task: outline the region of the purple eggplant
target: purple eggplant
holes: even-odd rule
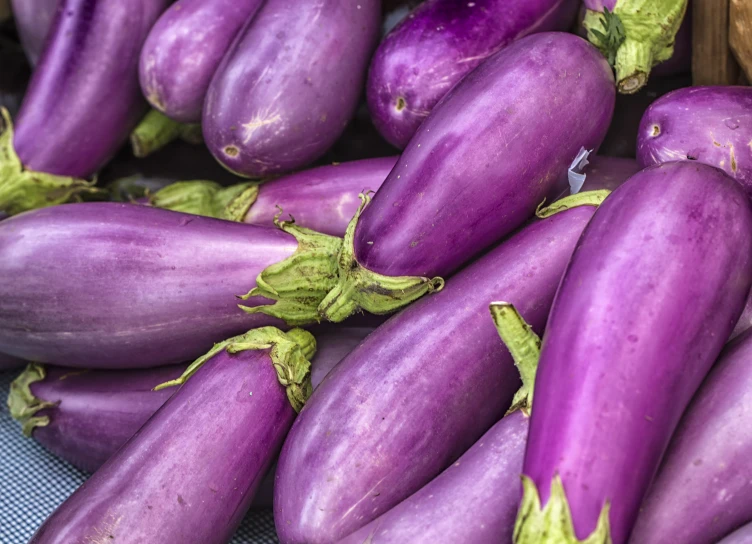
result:
[[[551,301],[577,238],[594,212],[590,205],[568,210],[531,225],[449,280],[446,289],[403,310],[373,332],[328,375],[294,425],[280,455],[275,484],[275,523],[282,544],[333,542],[362,527],[422,487],[469,448],[508,408],[519,379],[508,352],[502,346],[488,313],[488,302],[501,298],[513,302],[538,331],[543,328]]]
[[[0,371],[4,371],[9,370],[20,367],[24,365],[24,361],[15,357],[1,353],[0,354]]]
[[[752,431],[748,423],[748,414],[752,406],[752,333],[748,333],[731,344],[707,377],[684,414],[663,460],[660,470],[643,504],[632,534],[634,544],[660,544],[668,542],[690,542],[694,544],[713,544],[743,524],[752,522],[752,469],[749,460],[752,449]]]
[[[357,160],[341,164],[324,166],[303,171],[260,184],[251,182],[223,188],[220,184],[209,181],[194,181],[178,182],[157,191],[148,200],[151,205],[172,210],[260,225],[271,226],[278,215],[292,215],[300,225],[325,234],[343,237],[350,220],[357,210],[359,203],[358,194],[367,191],[377,191],[397,161],[397,157]]]
[[[252,20],[247,23],[217,69],[206,96],[202,122],[205,141],[217,160],[231,171],[247,177],[259,177],[295,170],[316,160],[333,144],[355,112],[365,76],[368,61],[378,38],[380,19],[380,3],[376,0],[343,1],[337,0],[267,0]]]
[[[298,328],[285,333],[272,327],[265,327],[222,342],[188,368],[181,381],[190,378],[127,443],[49,517],[30,540],[35,544],[66,544],[104,538],[106,542],[165,542],[187,544],[226,544],[248,509],[257,487],[273,461],[296,414],[310,393],[310,357],[315,349],[315,342],[311,334]]]
[[[749,523],[723,539],[716,544],[752,544],[752,523]]]
[[[617,85],[620,92],[627,94],[636,92],[645,85],[652,68],[672,57],[677,33],[685,16],[688,0],[583,0],[587,9],[583,23],[588,32],[588,39],[600,49],[615,69]]]
[[[609,196],[596,213],[580,239],[560,285],[547,324],[535,385],[535,396],[523,472],[523,498],[515,530],[515,544],[589,541],[622,544],[627,540],[641,502],[682,413],[721,350],[740,315],[752,281],[752,208],[741,187],[718,169],[686,160],[649,168],[632,177]]]
[[[0,209],[11,215],[30,209],[66,202],[75,195],[90,188],[89,178],[112,157],[144,114],[146,105],[141,95],[137,74],[139,52],[150,28],[170,0],[62,0],[40,61],[34,72],[14,128],[7,113],[3,111],[4,125],[0,131]]]
[[[752,149],[749,144],[752,139],[752,88],[737,86],[711,86],[680,89],[666,95],[653,103],[643,116],[640,125],[637,143],[637,159],[644,166],[683,159],[694,160],[720,168],[743,185],[748,194],[752,196]]]
[[[371,62],[367,83],[367,100],[375,125],[384,138],[398,148],[404,148],[440,99],[464,77],[488,57],[518,39],[531,33],[554,30],[567,30],[573,22],[578,4],[577,0],[474,0],[427,0],[414,10],[393,30],[381,42]]]
[[[202,106],[213,75],[232,42],[245,23],[253,17],[264,0],[177,0],[159,19],[150,32],[141,52],[139,71],[141,87],[146,98],[153,107],[176,121],[183,123],[197,123],[201,121]]]
[[[630,177],[641,169],[638,163],[633,159],[613,157],[598,155],[591,155],[586,159],[587,163],[581,172],[585,177],[579,191],[614,190]],[[551,193],[558,197],[562,197],[570,194],[573,185],[567,177],[571,177],[571,168],[567,173],[561,175],[556,187]]]
[[[16,27],[22,46],[31,65],[36,65],[51,27],[61,0],[10,0],[11,7]]]
[[[179,363],[207,349],[214,341],[256,326],[282,323],[263,314],[251,315],[238,309],[238,297],[256,285],[250,305],[280,301],[267,309],[274,314],[274,307],[285,308],[291,325],[306,303],[314,308],[299,320],[306,323],[315,320],[315,304],[334,284],[337,264],[332,257],[341,245],[341,239],[317,234],[289,223],[281,223],[283,230],[242,224],[135,205],[102,202],[63,205],[29,212],[0,222],[0,351],[33,361],[89,369],[94,362],[103,369],[122,369]],[[297,267],[320,279],[320,285],[297,273]]]
[[[592,149],[600,145],[612,113],[615,93],[611,71],[599,52],[580,37],[563,33],[541,33],[523,38],[487,59],[448,94],[424,122],[369,205],[359,209],[348,228],[339,261],[340,273],[337,286],[318,307],[321,314],[330,321],[340,321],[360,309],[373,313],[387,313],[442,287],[442,277],[451,273],[528,220],[581,148]]]

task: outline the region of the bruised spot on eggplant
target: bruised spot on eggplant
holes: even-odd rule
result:
[[[229,146],[224,147],[223,151],[226,156],[233,158],[238,156],[239,154],[239,149],[237,146],[231,145],[227,145]]]
[[[737,163],[735,157],[734,149],[732,144],[730,147],[730,163],[732,172],[736,173],[737,171]]]
[[[406,105],[406,102],[404,98],[400,96],[397,99],[396,105],[396,109],[399,113],[400,112],[405,109]]]
[[[657,137],[661,132],[659,125],[655,124],[654,124],[652,128],[652,135],[653,137]]]

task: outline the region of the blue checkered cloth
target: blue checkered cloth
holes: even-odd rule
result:
[[[5,403],[10,383],[21,371],[0,372],[0,400],[2,404],[0,411],[0,544],[24,544],[30,539],[34,532],[53,511],[60,504],[86,479],[87,474],[51,454],[32,439],[23,436],[19,424],[12,419]],[[230,544],[277,544],[272,513],[268,511],[250,512],[232,540]]]

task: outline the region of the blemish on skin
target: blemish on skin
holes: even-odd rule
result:
[[[246,130],[245,134],[244,143],[248,143],[257,129],[267,125],[272,124],[281,120],[279,113],[267,117],[264,111],[259,113],[247,123],[240,125]]]
[[[400,112],[405,109],[406,105],[406,100],[402,97],[398,97],[396,103],[396,109],[399,113]]]
[[[732,172],[736,173],[737,171],[737,164],[734,151],[733,144],[731,144],[730,147],[730,163]]]
[[[237,146],[232,145],[228,145],[223,149],[223,153],[227,156],[231,158],[236,158],[239,154],[239,150]]]
[[[655,137],[659,135],[661,131],[659,125],[655,124],[654,124],[652,128],[652,136]]]

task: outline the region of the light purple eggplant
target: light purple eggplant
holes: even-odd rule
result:
[[[737,528],[752,521],[752,467],[749,462],[752,445],[752,432],[748,423],[748,415],[752,407],[752,334],[748,332],[730,345],[705,380],[685,412],[662,462],[660,471],[643,503],[630,540],[636,544],[654,544],[670,542],[685,542],[695,544],[713,544]]]
[[[0,354],[0,371],[5,371],[21,367],[24,365],[24,361],[15,357],[1,353]]]
[[[293,216],[299,225],[328,235],[343,236],[349,223],[359,206],[358,193],[378,190],[397,161],[397,157],[374,158],[318,167],[281,177],[261,184],[250,182],[223,188],[220,184],[200,180],[174,183],[157,191],[146,200],[155,207],[272,227],[276,216]]]
[[[142,50],[139,68],[140,84],[145,97],[154,108],[176,121],[183,123],[200,123],[204,99],[212,78],[219,64],[243,25],[255,15],[263,0],[177,0],[159,19],[150,32]]]
[[[579,37],[563,33],[541,33],[523,38],[487,59],[448,94],[424,122],[369,205],[357,212],[348,230],[340,257],[340,281],[319,307],[320,314],[331,321],[340,321],[360,309],[373,313],[388,313],[442,286],[441,276],[448,275],[529,219],[581,148],[596,149],[606,132],[612,114],[615,93],[611,71],[597,50]]]
[[[672,58],[677,34],[685,17],[688,0],[584,0],[586,11],[583,23],[588,32],[588,39],[600,49],[615,69],[617,85],[620,92],[627,94],[635,93],[646,84],[652,67]]]
[[[272,286],[267,296],[255,297],[245,305],[269,304],[276,297],[296,293],[300,300],[320,299],[333,283],[337,265],[330,256],[340,246],[340,239],[309,232],[286,223],[283,230],[236,223],[136,205],[101,202],[65,205],[33,211],[0,222],[0,345],[1,351],[33,361],[88,369],[95,363],[102,369],[141,368],[182,362],[208,349],[214,342],[256,326],[282,323],[275,318],[241,311],[238,298],[258,283],[257,276],[263,272],[262,286]],[[302,266],[306,271],[333,279],[319,287],[311,284],[306,277],[286,276],[290,263]],[[300,321],[313,321],[310,315]]]
[[[414,10],[382,40],[371,62],[367,83],[367,101],[376,127],[385,139],[400,149],[405,147],[423,121],[443,96],[464,77],[488,57],[518,39],[531,33],[555,30],[567,30],[573,22],[578,6],[577,0],[477,0],[427,0]]]
[[[535,396],[523,472],[523,499],[515,532],[515,544],[550,542],[626,542],[643,498],[684,409],[719,354],[740,315],[752,281],[752,208],[741,187],[718,169],[685,160],[649,168],[632,177],[609,196],[596,213],[580,239],[560,285],[547,324],[535,386]]]
[[[170,0],[62,0],[38,65],[34,72],[14,127],[4,112],[4,125],[0,135],[0,160],[3,183],[0,187],[0,209],[11,215],[30,209],[62,203],[91,186],[89,178],[113,156],[147,110],[138,83],[138,59],[141,47],[151,26],[168,4]]]
[[[260,177],[291,171],[308,165],[324,154],[342,132],[356,109],[370,56],[378,39],[380,20],[380,3],[376,0],[345,2],[338,0],[267,0],[253,19],[246,24],[218,67],[207,93],[202,120],[205,142],[219,162],[231,171],[247,177]]]
[[[737,86],[710,86],[680,89],[666,95],[653,103],[643,116],[640,125],[637,143],[637,158],[642,166],[684,159],[694,160],[720,168],[743,185],[752,197],[752,148],[749,144],[752,139],[752,88]]]
[[[720,541],[716,544],[752,544],[752,523],[751,523],[744,526]]]
[[[367,524],[425,485],[465,451],[504,414],[518,385],[519,376],[488,315],[488,303],[502,298],[513,303],[539,333],[542,329],[557,285],[579,235],[594,212],[592,206],[571,209],[531,225],[449,280],[444,290],[403,310],[373,332],[331,372],[310,400],[293,427],[280,456],[275,481],[275,523],[282,544],[313,544],[334,542]]]
[[[165,542],[187,544],[226,544],[249,508],[255,492],[274,459],[294,418],[310,392],[309,358],[315,350],[315,342],[311,334],[297,328],[285,333],[271,327],[265,327],[219,344],[190,367],[187,373],[193,372],[195,364],[205,362],[132,438],[50,516],[31,539],[30,544],[67,544],[100,538],[114,542]]]
[[[47,36],[61,0],[10,0],[11,7],[15,24],[20,40],[30,64],[35,66],[41,54]]]
[[[497,423],[454,463],[428,484],[393,508],[338,543],[340,544],[454,544],[465,542],[476,544],[494,544],[511,542],[516,513],[520,498],[519,481],[530,419],[519,409]]]

